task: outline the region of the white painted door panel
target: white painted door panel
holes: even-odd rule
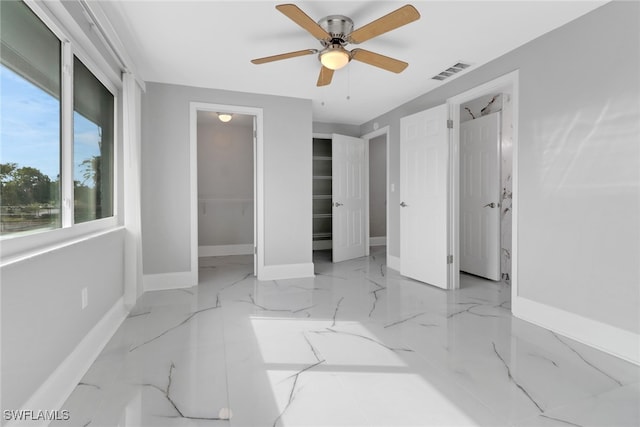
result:
[[[365,152],[363,139],[340,135],[332,134],[332,197],[333,203],[332,218],[333,263],[365,256],[365,200]]]
[[[460,127],[460,270],[496,281],[500,279],[500,113],[498,112],[462,123]]]
[[[448,184],[449,154],[447,120],[447,105],[442,105],[401,119],[400,167],[401,171],[400,188],[401,209],[400,214],[401,235],[400,270],[402,275],[442,288],[448,288]]]

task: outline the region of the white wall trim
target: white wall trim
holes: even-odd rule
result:
[[[122,296],[107,312],[80,342],[76,347],[23,405],[21,410],[60,410],[64,404],[93,363],[129,313],[124,304]],[[49,421],[35,421],[31,423],[22,421],[7,423],[6,427],[21,426],[47,426]]]
[[[387,240],[386,236],[379,236],[377,237],[371,237],[369,238],[370,242],[370,246],[384,246],[387,244]]]
[[[278,280],[295,278],[314,277],[314,263],[300,263],[298,264],[272,265],[264,266],[262,270],[258,275],[258,280],[264,281],[269,280]]]
[[[147,274],[143,276],[143,292],[161,290],[180,289],[188,288],[198,285],[197,277],[196,275],[195,281],[192,273],[190,271],[186,272],[165,273],[157,274]]]
[[[395,256],[392,256],[387,253],[387,267],[397,271],[399,272],[400,270],[400,258]]]
[[[253,254],[254,248],[253,244],[234,244],[232,245],[207,245],[198,247],[198,256],[201,257],[219,256],[240,255],[249,255]]]
[[[518,296],[512,302],[512,311],[514,316],[555,332],[640,366],[640,335],[591,319],[567,311]]]

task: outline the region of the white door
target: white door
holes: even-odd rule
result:
[[[400,235],[401,239],[400,258],[400,271],[402,275],[442,288],[448,288],[448,207],[449,135],[447,127],[447,105],[442,105],[401,119],[400,164]]]
[[[460,124],[460,270],[496,281],[500,280],[500,161],[501,156],[500,141],[500,113],[498,112],[465,122]]]
[[[332,138],[332,237],[333,263],[365,256],[365,200],[365,160],[364,139],[334,134],[333,133]]]

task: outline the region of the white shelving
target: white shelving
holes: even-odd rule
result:
[[[313,249],[327,249],[331,248],[332,231],[332,175],[331,139],[317,138],[313,138],[313,231]]]

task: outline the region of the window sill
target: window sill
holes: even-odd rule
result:
[[[48,252],[59,249],[66,246],[124,228],[123,226],[119,226],[117,217],[111,217],[75,225],[73,227],[56,229],[0,240],[0,266],[5,266],[35,256]]]

